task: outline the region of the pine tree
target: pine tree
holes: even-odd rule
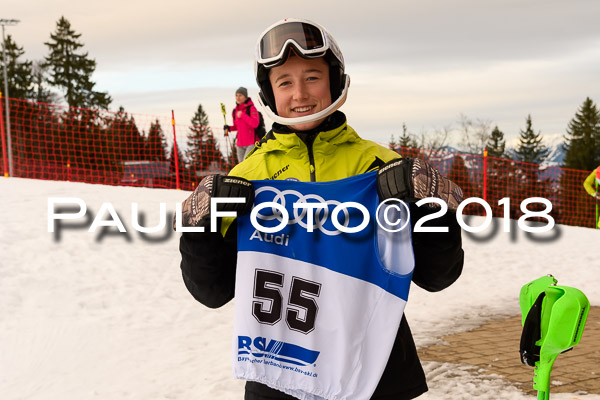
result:
[[[155,161],[162,162],[167,161],[167,145],[166,138],[163,132],[162,128],[158,119],[156,121],[151,123],[146,143],[146,159],[151,161]]]
[[[0,110],[3,114],[0,118],[5,118],[5,97],[24,100],[28,98],[32,92],[31,62],[27,61],[22,62],[18,59],[24,54],[23,48],[18,46],[13,40],[11,35],[7,35],[6,42],[2,44],[1,50],[5,53],[7,62],[6,69],[8,92],[5,94],[4,65],[0,71],[0,91],[2,95]],[[24,148],[26,141],[26,130],[21,128],[23,128],[22,117],[19,113],[25,111],[23,108],[27,108],[27,103],[14,104],[9,107],[10,119],[12,125],[11,134],[11,155],[14,157],[25,157]],[[4,155],[2,147],[0,145],[0,164]]]
[[[178,142],[176,147],[174,142],[170,149],[168,158],[170,179],[172,187],[177,187],[177,180],[179,183],[179,189],[188,190],[194,190],[197,185],[196,179],[190,172],[186,165],[185,159],[182,153],[180,144]]]
[[[388,144],[388,148],[393,151],[398,152],[398,145],[395,139],[393,133],[390,138],[390,140]]]
[[[491,133],[491,135],[486,145],[488,151],[488,155],[492,157],[501,158],[504,156],[505,150],[505,146],[504,133],[499,130],[498,126],[495,126]]]
[[[13,40],[11,35],[7,35],[5,45],[3,42],[2,49],[6,53],[7,65],[8,96],[12,98],[21,99],[29,99],[33,94],[33,86],[32,65],[32,61],[19,61],[19,59],[25,52],[22,47],[19,47]],[[4,91],[5,88],[3,72],[0,76],[0,91]],[[3,96],[7,95],[5,92]]]
[[[510,199],[516,204],[521,202],[527,198],[536,196],[545,197],[549,187],[547,180],[540,179],[540,172],[539,165],[545,160],[548,155],[549,151],[542,143],[542,137],[540,131],[536,134],[532,127],[531,117],[529,114],[526,120],[526,129],[520,131],[520,135],[519,144],[515,154],[516,160],[525,163],[539,164],[536,166],[530,166],[522,164],[516,166],[514,173],[515,183],[510,190]]]
[[[208,117],[200,103],[194,115],[191,120],[191,126],[188,134],[187,135],[186,157],[188,161],[189,168],[193,171],[200,171],[206,168],[207,163],[204,162],[203,148],[203,144],[207,139],[209,122],[208,121]]]
[[[567,168],[583,170],[589,171],[595,169],[600,163],[600,112],[592,100],[588,96],[584,102],[568,125],[567,134],[564,138],[563,147],[565,151],[565,157],[564,166]]]
[[[169,168],[172,176],[175,176],[177,171],[181,176],[185,175],[185,160],[182,154],[181,149],[178,145],[177,148],[177,157],[175,157],[175,146],[171,146],[170,154],[168,158],[169,164]],[[177,164],[177,169],[176,167]]]
[[[58,20],[55,33],[50,35],[51,40],[45,43],[48,47],[49,53],[45,58],[45,66],[48,67],[50,76],[49,83],[63,90],[65,99],[69,106],[96,109],[107,109],[113,99],[105,92],[98,92],[94,90],[95,83],[90,80],[96,67],[96,61],[88,57],[88,53],[80,51],[84,45],[79,40],[81,35],[72,30],[70,22],[63,16]]]
[[[186,155],[190,170],[194,175],[198,172],[205,174],[215,163],[219,168],[223,163],[223,158],[210,127],[209,120],[207,115],[200,104],[191,120],[191,125],[190,130],[187,136],[187,144]]]
[[[48,79],[48,71],[43,61],[34,61],[32,67],[32,74],[33,92],[30,99],[39,103],[54,104],[59,102],[59,96],[48,88],[47,89]]]
[[[496,203],[501,199],[508,196],[514,188],[517,188],[516,181],[515,161],[504,158],[505,154],[506,146],[503,132],[496,125],[491,133],[486,146],[489,155],[493,159],[488,159],[487,170],[488,181],[487,190],[488,200],[495,215],[502,212],[501,207]],[[512,212],[518,210],[518,204],[516,210],[511,210],[511,216],[517,215]]]
[[[536,133],[533,131],[531,117],[529,114],[526,120],[526,126],[525,131],[521,130],[520,133],[519,145],[516,151],[516,158],[518,161],[531,163],[540,164],[545,160],[549,153],[549,149],[542,145],[542,139],[541,132]]]
[[[402,126],[402,134],[399,138],[398,142],[397,143],[398,147],[407,148],[413,148],[417,147],[415,142],[412,137],[408,134],[407,128],[405,123],[403,123]]]
[[[418,158],[420,154],[419,146],[416,140],[408,133],[407,128],[405,122],[402,125],[402,134],[399,138],[396,147],[396,151],[404,157],[409,157]]]
[[[107,138],[108,148],[114,153],[116,162],[120,164],[125,161],[138,161],[144,159],[145,147],[146,142],[143,135],[140,132],[135,121],[134,117],[129,115],[121,105],[118,112],[110,115],[104,124],[107,126],[105,135]]]

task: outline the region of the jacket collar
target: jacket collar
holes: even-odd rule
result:
[[[278,150],[283,150],[301,146],[308,138],[313,139],[316,146],[319,142],[327,142],[333,145],[340,144],[346,142],[354,142],[360,140],[356,132],[347,123],[346,116],[340,111],[336,111],[317,127],[308,131],[296,132],[288,126],[274,123],[272,131],[264,137],[264,143],[261,144],[265,151]]]
[[[351,126],[348,125],[344,113],[337,111],[318,127],[309,133],[314,134],[314,140],[311,146],[313,150],[318,149],[322,155],[334,154],[336,146],[346,143],[359,142],[361,139]],[[297,158],[307,157],[307,144],[292,130],[289,127],[274,123],[272,128],[260,141],[250,154],[262,154],[279,151],[286,153],[292,157]]]

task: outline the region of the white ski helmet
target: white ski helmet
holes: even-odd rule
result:
[[[302,19],[287,18],[279,21],[269,27],[260,35],[256,45],[255,60],[255,76],[259,88],[258,101],[272,120],[283,125],[293,125],[315,121],[327,117],[339,108],[345,102],[350,81],[349,76],[345,74],[345,68],[343,56],[335,40],[325,28],[313,22]],[[330,87],[332,104],[326,108],[314,114],[293,118],[286,118],[278,116],[272,87],[269,80],[269,69],[283,64],[287,59],[292,48],[297,55],[307,59],[323,57],[329,65],[330,71]]]

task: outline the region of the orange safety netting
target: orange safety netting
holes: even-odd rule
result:
[[[0,172],[7,177],[12,166],[12,176],[27,178],[148,187],[193,189],[204,176],[217,173],[227,173],[237,162],[233,145],[219,130],[218,138],[211,128],[176,124],[173,118],[74,108],[13,99],[9,99],[10,121],[10,142],[6,133],[8,128],[2,100],[0,122],[2,145],[0,152]],[[402,148],[398,151],[405,157],[418,157],[426,159],[452,180],[462,187],[466,198],[479,197],[489,204],[493,217],[520,218],[523,214],[521,204],[529,198],[546,198],[552,203],[552,210],[549,214],[560,224],[595,227],[597,203],[584,191],[582,183],[590,172],[554,167],[549,167],[480,155],[439,152]],[[463,214],[485,215],[486,211],[481,204],[473,203],[465,207]],[[526,206],[530,212],[544,212],[546,206],[538,201]],[[531,219],[545,223],[544,216],[535,217]]]

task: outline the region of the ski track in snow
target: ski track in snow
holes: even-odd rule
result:
[[[0,399],[242,399],[244,382],[232,379],[230,359],[233,303],[214,311],[203,307],[189,295],[182,282],[179,266],[178,234],[161,232],[153,235],[154,241],[146,240],[131,228],[131,203],[138,202],[147,220],[145,226],[157,225],[159,202],[166,202],[170,213],[189,193],[184,191],[104,186],[76,183],[0,178]],[[590,250],[597,247],[600,231],[558,225],[553,232],[559,237],[549,242],[534,241],[522,232],[464,235],[465,265],[462,277],[450,288],[438,293],[429,293],[413,285],[406,311],[418,347],[439,342],[441,336],[474,328],[495,317],[519,315],[518,296],[522,284],[549,273],[555,275],[561,284],[580,288],[594,305],[600,305],[600,290],[597,260]],[[430,390],[422,399],[532,399],[495,376],[480,376],[470,366],[424,362]],[[48,229],[48,197],[78,197],[83,199],[94,217],[103,202],[111,202],[129,232],[105,234],[86,232],[92,222],[73,221],[79,227],[61,230],[60,241]],[[600,395],[576,394],[551,394],[553,399],[600,400]],[[483,220],[473,218],[472,226]]]

